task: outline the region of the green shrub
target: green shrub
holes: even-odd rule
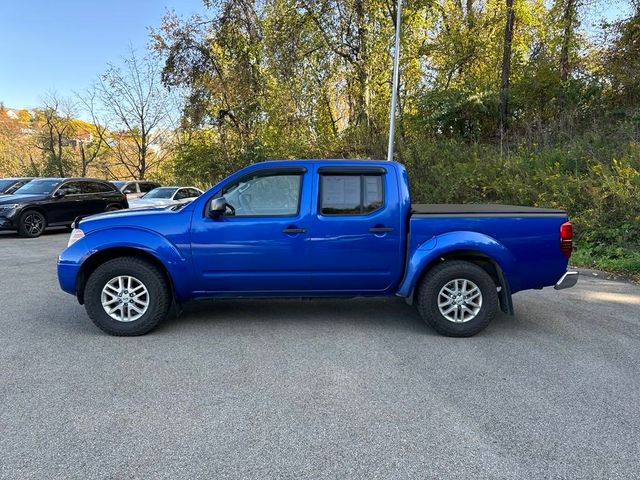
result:
[[[583,249],[576,258],[583,263],[620,270],[640,272],[640,168],[640,147],[637,143],[615,144],[591,137],[574,139],[569,145],[554,147],[520,146],[505,153],[495,146],[484,144],[469,144],[453,140],[420,143],[405,152],[405,161],[412,183],[412,195],[415,202],[434,203],[465,203],[482,202],[554,207],[566,209],[571,217],[576,235],[576,242]]]

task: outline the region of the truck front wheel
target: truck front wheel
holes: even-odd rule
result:
[[[86,311],[94,324],[107,333],[118,336],[134,336],[146,334],[155,328],[168,314],[171,302],[171,293],[165,277],[159,269],[148,261],[135,257],[120,257],[105,262],[93,271],[87,281],[84,294]]]
[[[417,307],[422,319],[442,335],[456,337],[467,337],[475,335],[486,327],[496,315],[498,304],[498,297],[496,285],[490,275],[480,267],[470,262],[454,260],[444,262],[436,266],[426,274],[418,288],[417,297]]]

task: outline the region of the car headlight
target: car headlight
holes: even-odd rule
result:
[[[68,243],[67,247],[71,246],[72,245],[81,239],[85,236],[84,232],[80,229],[77,229],[77,228],[72,230]]]
[[[0,205],[0,211],[5,211],[14,210],[18,208],[19,206],[19,204],[3,204],[5,205]]]

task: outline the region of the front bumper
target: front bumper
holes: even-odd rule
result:
[[[67,293],[77,296],[77,281],[83,262],[89,254],[83,238],[79,240],[61,252],[58,258],[57,267],[58,279],[61,289]]]
[[[574,271],[567,271],[558,281],[555,285],[553,289],[559,290],[563,289],[570,288],[576,285],[578,281],[579,273]]]

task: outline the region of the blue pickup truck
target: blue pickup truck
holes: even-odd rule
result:
[[[500,310],[513,314],[512,293],[554,285],[557,290],[575,285],[578,273],[566,271],[572,248],[572,228],[564,210],[498,205],[412,205],[406,169],[399,163],[367,160],[288,160],[255,164],[236,172],[187,205],[99,214],[78,221],[70,237],[68,248],[59,255],[58,276],[61,287],[85,305],[89,317],[101,330],[114,335],[142,335],[154,329],[175,307],[188,300],[219,298],[400,296],[416,306],[422,318],[439,333],[450,336],[471,336],[484,329]]]

